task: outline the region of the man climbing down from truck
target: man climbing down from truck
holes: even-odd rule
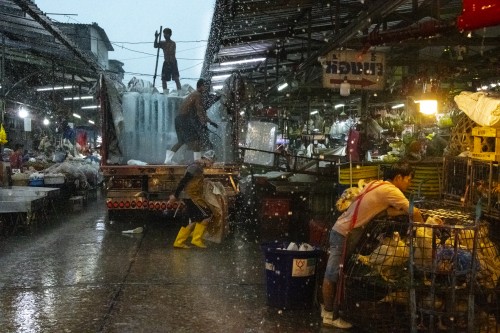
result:
[[[203,106],[203,95],[207,87],[207,82],[203,79],[199,79],[197,82],[197,89],[190,94],[183,102],[180,107],[178,114],[175,119],[175,128],[178,142],[170,149],[167,149],[164,164],[173,164],[172,159],[174,155],[182,145],[186,144],[190,150],[194,151],[194,159],[195,161],[201,158],[201,150],[207,143],[208,134],[207,123],[217,128],[217,124],[209,119]]]
[[[203,241],[203,235],[208,224],[211,220],[213,213],[203,196],[204,177],[203,172],[204,168],[213,166],[215,152],[211,150],[204,153],[201,158],[196,160],[188,166],[184,175],[180,181],[174,194],[170,195],[169,202],[170,205],[175,205],[179,199],[182,190],[188,198],[184,199],[186,205],[187,213],[190,223],[185,227],[181,227],[174,243],[174,248],[190,248],[185,242],[192,235],[191,244],[204,249],[206,246]]]
[[[164,60],[162,68],[162,74],[161,76],[163,92],[168,93],[167,85],[167,81],[175,80],[176,86],[179,93],[181,90],[181,84],[180,84],[178,67],[176,57],[176,43],[171,39],[172,31],[170,28],[164,28],[163,32],[165,40],[163,41],[158,41],[159,34],[156,30],[155,35],[154,48],[162,48],[164,55]]]

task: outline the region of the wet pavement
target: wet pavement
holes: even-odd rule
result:
[[[230,235],[220,244],[210,243],[208,249],[174,249],[171,245],[182,222],[130,214],[111,220],[107,219],[103,200],[99,195],[97,200],[91,201],[79,212],[73,212],[67,207],[50,216],[52,223],[40,228],[30,235],[22,232],[0,239],[0,332],[243,332],[342,332],[346,331],[322,327],[318,309],[282,310],[267,306],[264,258],[258,238],[237,226],[232,226]],[[133,229],[140,226],[145,227],[142,234],[122,234],[123,230]]]

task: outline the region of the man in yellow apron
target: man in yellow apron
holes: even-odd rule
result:
[[[175,204],[183,190],[188,198],[184,200],[186,204],[188,215],[190,222],[187,227],[181,227],[174,243],[174,248],[189,248],[189,245],[185,244],[188,238],[192,235],[191,244],[204,249],[206,246],[203,241],[203,236],[207,225],[211,219],[213,214],[208,204],[203,197],[203,193],[204,177],[203,172],[204,168],[212,166],[214,161],[214,150],[209,150],[201,158],[196,160],[188,166],[184,175],[178,185],[174,194],[170,195],[169,204]]]

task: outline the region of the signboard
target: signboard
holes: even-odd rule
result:
[[[372,90],[382,90],[384,87],[386,66],[384,53],[371,52],[361,55],[359,51],[344,50],[342,51],[334,50],[319,59],[323,67],[323,88],[340,88],[340,84],[346,79],[351,84],[351,89]]]
[[[32,128],[31,130],[31,118],[27,118],[29,117],[25,118],[24,119],[24,131],[29,132],[31,132]]]

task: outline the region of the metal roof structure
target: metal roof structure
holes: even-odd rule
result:
[[[60,27],[43,14],[34,2],[29,0],[0,0],[0,48],[2,63],[1,80],[2,86],[0,98],[11,103],[6,112],[13,112],[15,105],[26,105],[35,110],[39,110],[40,115],[59,113],[61,117],[67,114],[71,114],[71,110],[77,107],[78,101],[73,101],[66,103],[61,102],[66,94],[87,94],[88,90],[95,84],[99,75],[104,69],[90,51],[79,45],[63,30],[74,26],[64,25]],[[71,91],[62,90],[54,92],[37,92],[35,88],[46,87],[52,87],[60,85],[68,85],[74,87]],[[96,26],[101,38],[112,48],[103,30]]]
[[[16,52],[20,53],[19,61],[28,61],[43,58],[58,61],[63,61],[66,67],[74,67],[82,71],[82,64],[86,65],[91,72],[102,70],[95,60],[92,55],[84,52],[70,39],[48,18],[43,13],[32,1],[26,0],[2,0],[0,3],[0,16],[1,28],[0,32],[4,41],[8,55],[15,56]],[[26,56],[30,53],[33,57]]]
[[[462,32],[457,26],[457,19],[462,14],[463,5],[461,0],[217,0],[215,7],[202,75],[211,79],[213,86],[220,85],[230,73],[240,73],[252,86],[254,92],[253,100],[265,101],[269,106],[278,106],[303,115],[315,103],[329,107],[340,100],[355,104],[357,108],[368,100],[372,103],[383,103],[404,98],[406,80],[419,80],[424,77],[438,79],[441,86],[451,90],[470,88],[475,81],[499,80],[500,76],[500,25]],[[351,50],[363,56],[377,51],[386,55],[386,66],[383,88],[377,92],[378,99],[361,87],[355,87],[348,98],[340,96],[338,88],[324,88],[322,83],[323,67],[319,60],[331,51]],[[277,87],[284,82],[294,82],[289,89],[278,91]]]

